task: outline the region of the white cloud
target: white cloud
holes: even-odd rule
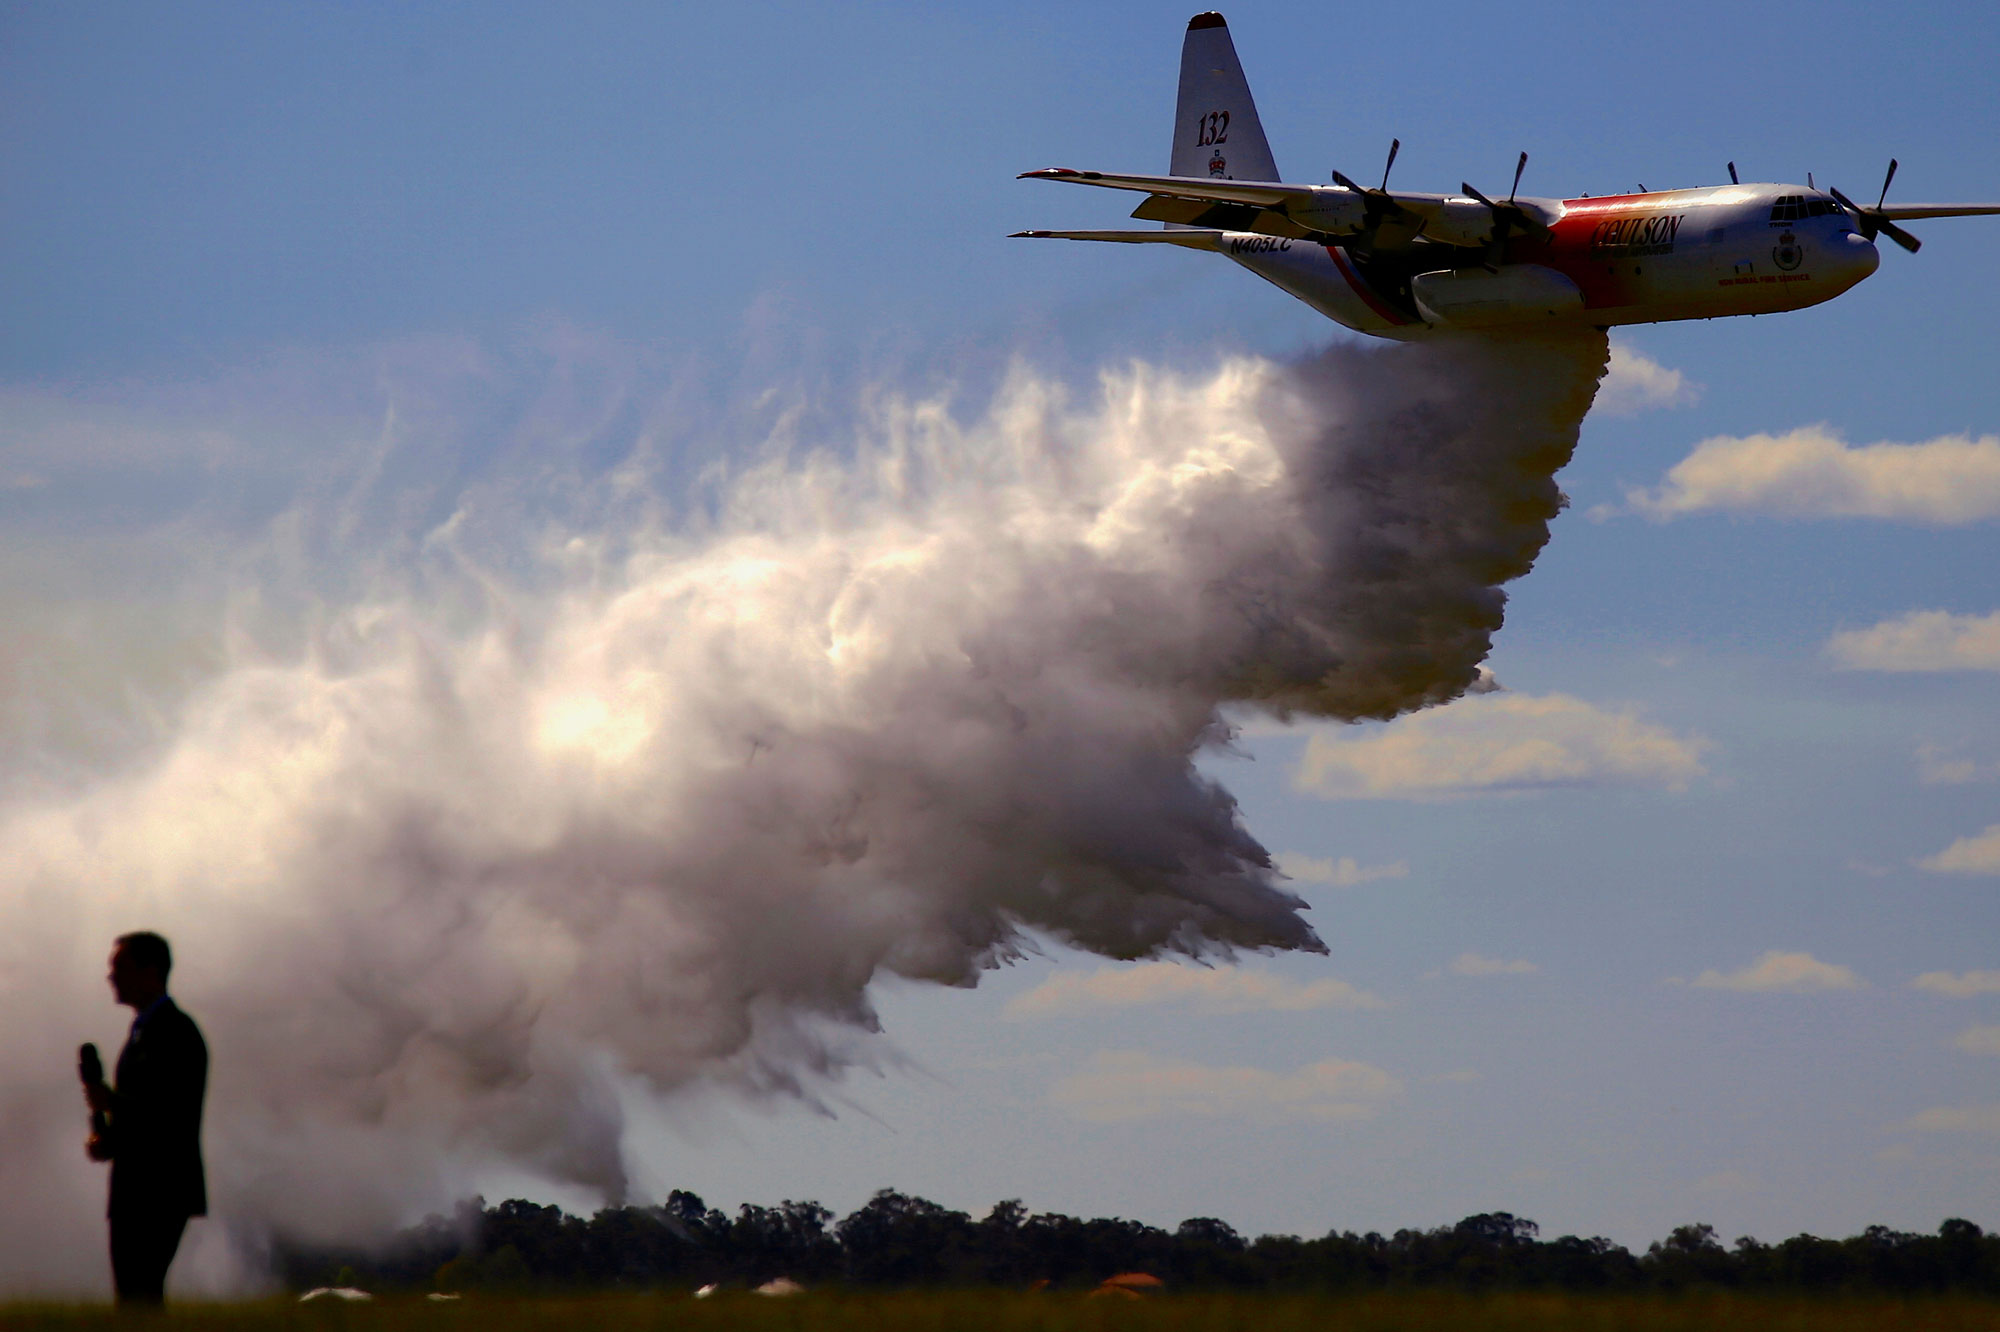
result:
[[[2000,993],[2000,970],[1971,970],[1957,974],[1941,971],[1923,973],[1911,982],[1911,987],[1954,998],[1969,998],[1991,993]]]
[[[1686,378],[1681,371],[1665,367],[1629,347],[1614,342],[1611,348],[1608,368],[1593,404],[1594,411],[1611,416],[1630,416],[1649,410],[1691,405],[1701,397],[1701,388]]]
[[[1323,884],[1338,887],[1351,887],[1375,880],[1406,877],[1409,871],[1407,863],[1402,861],[1373,866],[1362,866],[1353,856],[1334,859],[1315,858],[1296,853],[1280,853],[1273,857],[1275,866],[1290,879],[1303,883]]]
[[[1926,744],[1919,747],[1916,754],[1919,780],[1926,785],[1957,785],[1991,780],[2000,775],[2000,764],[1978,761],[1953,752],[1940,745]]]
[[[1501,693],[1464,698],[1446,707],[1415,713],[1389,723],[1313,730],[1294,780],[1299,789],[1332,798],[1439,797],[1482,791],[1515,791],[1585,785],[1648,785],[1680,789],[1704,771],[1699,757],[1707,742],[1697,737],[1682,738],[1627,711],[1610,711],[1567,695],[1532,696]]]
[[[1927,1132],[1965,1132],[2000,1135],[2000,1104],[1988,1104],[1936,1107],[1924,1110],[1907,1121],[1902,1127],[1910,1131]]]
[[[1963,1052],[1984,1055],[2000,1056],[2000,1025],[1977,1025],[1964,1030],[1953,1041],[1954,1047]]]
[[[1464,977],[1490,977],[1535,974],[1539,969],[1536,965],[1524,960],[1506,960],[1487,957],[1468,951],[1454,959],[1447,968],[1452,974]]]
[[[1658,489],[1627,491],[1628,508],[1659,521],[1712,509],[1805,518],[1865,517],[1957,526],[2000,517],[2000,438],[1956,435],[1913,444],[1885,443],[1850,447],[1823,424],[1779,435],[1719,436],[1702,441],[1689,456],[1672,468]]]
[[[1711,969],[1701,973],[1692,983],[1696,987],[1772,993],[1808,993],[1862,988],[1865,984],[1849,967],[1820,961],[1808,953],[1769,950],[1747,967],[1725,974]]]
[[[1404,1089],[1400,1080],[1384,1070],[1362,1063],[1329,1058],[1286,1073],[1250,1067],[1213,1066],[1130,1051],[1099,1052],[1089,1069],[1062,1079],[1051,1089],[1050,1101],[1080,1118],[1097,1122],[1119,1122],[1170,1116],[1272,1122],[1357,1120],[1370,1117]]]
[[[1959,838],[1943,850],[1916,862],[1921,868],[1935,872],[1978,875],[2000,875],[2000,824],[1990,826],[1975,836]]]
[[[1864,629],[1841,631],[1829,638],[1825,651],[1841,668],[1897,672],[1930,672],[1971,670],[2000,671],[2000,612],[1987,615],[1956,615],[1941,610],[1915,611]]]
[[[1106,966],[1089,973],[1061,972],[1007,1003],[1004,1016],[1021,1019],[1103,1008],[1121,1008],[1162,1004],[1186,1004],[1201,1012],[1301,1011],[1325,1008],[1360,1010],[1387,1007],[1386,1000],[1334,977],[1300,983],[1268,972],[1201,966],[1162,961],[1123,967]]]

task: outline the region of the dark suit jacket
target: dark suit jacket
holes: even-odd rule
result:
[[[207,1214],[207,1204],[199,1135],[208,1064],[207,1047],[195,1023],[168,998],[149,1014],[129,1038],[117,1061],[113,1105],[108,1117],[111,1167],[108,1211],[113,1215],[141,1213],[181,1217]]]

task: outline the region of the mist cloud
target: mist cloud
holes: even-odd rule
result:
[[[886,975],[968,986],[1039,938],[1127,960],[1322,947],[1225,789],[1196,771],[1195,755],[1226,737],[1225,702],[1279,716],[1382,718],[1451,699],[1472,685],[1505,606],[1500,585],[1528,570],[1563,502],[1555,484],[1604,362],[1597,338],[1333,351],[1296,367],[1243,359],[1194,376],[1134,365],[1081,397],[1043,376],[1017,371],[982,412],[880,392],[832,434],[814,413],[777,413],[784,449],[718,487],[708,508],[665,522],[646,459],[660,415],[621,389],[573,403],[566,388],[502,412],[483,396],[508,379],[478,358],[450,394],[407,394],[361,443],[359,468],[287,503],[229,568],[321,580],[314,552],[347,553],[359,570],[321,581],[296,643],[217,634],[217,664],[120,761],[15,789],[0,808],[0,1003],[0,1194],[36,1200],[0,1233],[0,1282],[14,1288],[97,1283],[102,1176],[81,1160],[73,1047],[116,1028],[97,979],[114,933],[157,927],[177,946],[176,992],[206,1028],[215,1057],[208,1139],[216,1214],[196,1240],[249,1253],[270,1233],[360,1240],[445,1201],[495,1165],[615,1200],[627,1189],[620,1090],[716,1086],[814,1101],[843,1067],[875,1057],[870,982]],[[1377,1071],[1331,1064],[1257,1084],[1282,1114],[1339,1118],[1393,1083]],[[186,449],[234,458],[242,448],[176,429]],[[409,455],[423,484],[397,491],[381,480]],[[433,447],[454,436],[482,442],[474,463]],[[589,475],[549,463],[610,453]]]

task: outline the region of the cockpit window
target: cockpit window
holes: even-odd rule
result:
[[[1812,195],[1780,196],[1774,203],[1769,219],[1772,224],[1788,223],[1802,219],[1840,214],[1843,210],[1835,201],[1824,196]]]

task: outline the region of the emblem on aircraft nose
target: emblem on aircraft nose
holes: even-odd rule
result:
[[[1208,164],[1208,168],[1211,176],[1216,177],[1224,176],[1226,169],[1226,160],[1218,151],[1211,158]]]
[[[1774,247],[1772,253],[1773,259],[1778,268],[1785,271],[1790,271],[1799,267],[1803,259],[1803,249],[1797,243],[1794,233],[1788,229],[1781,234],[1778,245]]]

